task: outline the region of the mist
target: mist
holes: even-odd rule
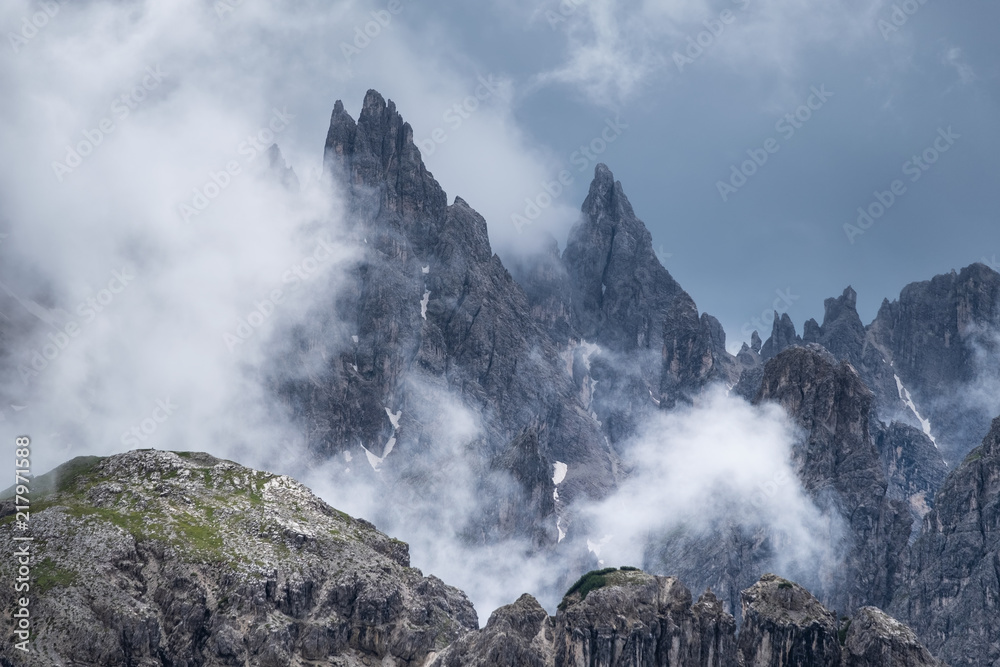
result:
[[[92,2],[63,5],[32,38],[0,62],[3,89],[17,91],[0,106],[0,141],[6,158],[0,166],[0,288],[7,333],[0,414],[7,442],[24,433],[32,437],[35,475],[79,455],[108,455],[137,448],[203,451],[250,466],[298,476],[330,503],[410,543],[413,564],[468,592],[484,622],[490,611],[530,591],[553,612],[567,581],[592,565],[646,565],[650,540],[679,529],[706,534],[720,524],[743,525],[777,535],[775,567],[790,573],[837,560],[827,547],[835,530],[804,496],[788,457],[798,434],[778,407],[752,407],[715,389],[689,409],[650,416],[620,449],[630,474],[616,494],[600,502],[569,508],[556,501],[549,527],[557,546],[542,552],[524,538],[488,544],[469,536],[482,510],[484,481],[502,491],[514,482],[484,470],[474,451],[483,437],[481,416],[441,386],[420,385],[427,404],[415,410],[428,446],[420,453],[352,446],[351,455],[315,462],[306,452],[303,430],[281,411],[259,371],[282,334],[304,323],[317,304],[330,303],[359,252],[350,239],[342,198],[322,172],[322,143],[335,98],[356,110],[367,86],[389,87],[420,141],[479,85],[472,69],[413,65],[415,46],[402,26],[347,64],[330,34],[346,35],[368,15],[356,2],[317,12],[315,2],[293,11],[245,2],[221,17],[210,3]],[[509,223],[571,160],[534,143],[512,120],[513,83],[497,74],[497,92],[426,159],[445,186],[485,214],[498,252],[515,254],[540,246],[547,232],[559,237],[578,218],[577,202],[568,188],[524,231]],[[19,0],[3,4],[0,20],[15,27],[39,5]],[[296,188],[268,152],[274,142],[298,175]],[[276,47],[277,35],[301,32],[301,41]],[[0,473],[12,474],[14,459],[0,459]],[[472,169],[473,156],[486,153],[493,159]]]

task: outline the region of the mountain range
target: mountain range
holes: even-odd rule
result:
[[[650,234],[607,165],[598,164],[579,218],[563,247],[553,237],[505,265],[491,247],[486,220],[458,196],[451,201],[425,166],[410,128],[392,102],[369,90],[356,120],[337,101],[323,151],[325,174],[344,196],[346,226],[336,238],[357,251],[333,297],[315,298],[305,319],[271,342],[259,376],[304,435],[301,457],[318,460],[331,487],[378,489],[380,507],[362,520],[338,512],[289,478],[248,469],[201,453],[137,452],[69,463],[49,475],[45,504],[32,508],[37,536],[56,552],[45,560],[36,603],[50,621],[37,631],[35,664],[124,665],[784,665],[1000,665],[1000,274],[980,263],[906,287],[865,326],[852,287],[825,301],[824,322],[806,321],[800,334],[787,314],[775,313],[771,332],[757,332],[732,355],[721,323],[700,309],[657,258]],[[735,478],[692,490],[701,513],[679,502],[627,504],[628,499],[690,497],[649,493],[660,482],[647,470],[682,466],[674,441],[713,442],[682,428],[684,418],[726,424],[745,414],[788,430],[787,450],[745,450],[748,466],[773,467],[775,481],[756,505]],[[483,628],[466,594],[411,567],[407,546],[375,529],[451,534],[463,546],[544,561],[552,578],[538,599],[561,601],[555,615],[523,590],[506,590],[513,603],[495,610]],[[600,546],[611,519],[655,518],[630,545],[641,562],[602,562],[615,540]],[[13,501],[0,505],[4,577],[12,566]],[[274,147],[270,156],[277,183],[300,187]],[[8,642],[0,652],[3,665],[26,664]],[[711,443],[695,462],[693,470],[713,466]],[[798,529],[808,530],[808,557],[802,557]]]

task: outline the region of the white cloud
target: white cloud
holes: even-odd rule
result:
[[[698,68],[721,67],[748,75],[776,75],[787,78],[798,76],[807,51],[821,47],[848,54],[866,39],[874,46],[882,45],[876,27],[878,12],[886,5],[885,0],[842,0],[822,5],[801,0],[735,0],[719,3],[702,0],[636,0],[628,3],[609,0],[583,0],[565,20],[566,51],[562,63],[540,73],[535,81],[542,86],[555,83],[574,85],[596,105],[619,107],[659,81],[693,74]],[[526,12],[537,22],[544,19],[544,12],[522,5],[503,3],[506,10]],[[692,60],[678,65],[677,54]],[[553,2],[548,11],[558,11],[558,4]]]

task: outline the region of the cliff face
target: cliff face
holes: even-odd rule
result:
[[[496,611],[484,630],[469,633],[442,652],[431,667],[518,667],[524,665],[543,667],[887,667],[939,667],[943,666],[917,640],[909,628],[875,608],[863,607],[851,618],[838,619],[801,586],[769,573],[742,593],[743,624],[737,637],[735,620],[709,590],[693,605],[690,591],[674,577],[654,577],[641,572],[609,569],[589,573],[567,594],[555,618],[548,617],[531,596],[523,596],[516,603]]]
[[[948,477],[936,498],[934,509],[924,518],[922,533],[912,547],[906,584],[897,597],[892,611],[906,619],[929,648],[954,666],[991,665],[1000,664],[1000,419],[996,419],[982,446],[971,452],[963,463]]]
[[[873,322],[864,327],[856,309],[857,293],[849,286],[839,298],[826,299],[823,325],[807,320],[801,341],[797,337],[791,320],[776,315],[772,335],[763,345],[762,356],[765,360],[800,342],[821,344],[837,358],[851,363],[874,393],[879,417],[884,422],[898,421],[919,428],[936,441],[944,460],[955,466],[978,443],[998,409],[996,367],[1000,352],[1000,274],[983,264],[973,264],[958,272],[938,276],[928,281],[908,284],[894,301],[885,300]]]
[[[567,463],[569,472],[558,492],[563,505],[579,497],[601,497],[618,483],[617,459],[588,406],[590,399],[567,366],[564,347],[557,346],[533,314],[526,295],[491,249],[485,220],[459,197],[449,206],[445,193],[425,167],[407,124],[390,101],[370,90],[356,122],[338,101],[334,110],[325,149],[326,170],[345,196],[352,242],[360,257],[337,292],[336,303],[317,303],[308,328],[294,333],[294,345],[278,352],[270,371],[277,393],[304,427],[311,448],[325,457],[347,454],[369,460],[396,499],[385,506],[405,507],[413,496],[446,496],[451,480],[441,476],[442,461],[462,452],[458,465],[473,472],[476,486],[492,492],[471,494],[482,504],[469,510],[470,524],[458,529],[471,539],[491,541],[517,536],[542,549],[559,539],[552,472],[555,461]],[[345,473],[355,482],[375,472],[362,462]],[[472,423],[467,433],[453,435],[458,411]]]
[[[33,541],[31,613],[38,620],[28,657],[5,642],[0,652],[3,665],[118,665],[135,666],[308,665],[336,657],[341,665],[369,664],[373,659],[387,665],[419,664],[426,655],[478,626],[476,612],[463,593],[410,567],[407,545],[379,533],[372,525],[336,511],[292,479],[252,470],[205,455],[142,451],[100,459],[76,459],[35,483],[34,489],[50,488],[45,496],[34,495],[29,526]],[[12,500],[0,505],[0,572],[7,581],[14,580],[13,534],[24,534],[12,523]],[[13,610],[13,589],[5,585],[0,592],[0,607]]]
[[[742,593],[744,625],[741,630],[739,645],[741,664],[751,667],[781,667],[797,665],[840,665],[842,652],[838,639],[838,625],[836,616],[826,609],[807,591],[796,584],[772,575],[766,575],[756,584]]]
[[[852,618],[843,617],[840,621],[801,586],[773,575],[765,575],[759,582],[743,593],[744,622],[739,639],[739,667],[811,667],[815,666],[870,667],[882,666],[903,667],[944,667],[919,642],[909,628],[874,607],[861,607]]]
[[[907,505],[890,497],[879,454],[869,428],[873,415],[873,395],[850,364],[838,361],[827,351],[816,345],[787,349],[767,364],[755,402],[771,401],[780,404],[808,435],[792,452],[805,490],[820,508],[842,518],[846,529],[844,568],[821,597],[836,609],[851,610],[870,604],[884,606],[891,600],[895,579],[899,573],[912,522]]]

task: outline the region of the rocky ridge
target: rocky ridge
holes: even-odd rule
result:
[[[334,510],[296,481],[201,454],[140,451],[105,458],[74,459],[33,484],[30,530],[33,539],[31,613],[37,624],[27,657],[6,641],[0,651],[3,665],[184,666],[251,665],[272,666],[331,664],[344,666],[418,664],[428,654],[478,626],[476,613],[465,594],[409,566],[408,545],[379,533],[371,524]],[[14,580],[14,543],[13,501],[0,504],[1,569],[6,580]],[[0,607],[14,609],[13,588],[0,589]]]
[[[622,667],[762,665],[937,666],[904,626],[875,610],[862,610],[847,629],[798,585],[768,574],[743,594],[744,627],[737,638],[735,620],[709,590],[695,603],[689,590],[676,578],[649,575],[635,568],[611,568],[586,574],[568,592],[553,618],[529,594],[495,611],[481,631],[473,607],[461,592],[409,566],[407,546],[334,509],[292,479],[250,469],[203,454],[141,450],[110,457],[75,459],[35,482],[30,533],[35,538],[31,606],[37,624],[27,659],[8,642],[0,646],[0,665],[155,666],[221,665],[454,666]],[[13,500],[0,501],[1,571],[12,577]],[[4,588],[0,600],[5,609],[13,608],[12,592]],[[907,657],[892,663],[876,662],[889,655]]]

